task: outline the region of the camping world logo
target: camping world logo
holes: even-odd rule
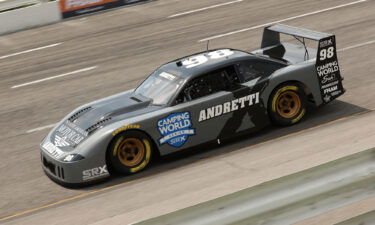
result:
[[[189,112],[182,112],[180,113],[175,113],[171,114],[164,118],[160,119],[157,123],[159,132],[163,136],[159,140],[159,144],[162,145],[166,143],[174,147],[180,147],[185,144],[189,136],[195,135],[195,130],[192,126],[191,116]]]
[[[66,139],[61,137],[57,135],[56,134],[54,142],[55,146],[60,147],[65,147],[71,145],[65,140]]]

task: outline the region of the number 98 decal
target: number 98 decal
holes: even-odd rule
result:
[[[208,61],[208,58],[203,55],[198,55],[187,59],[182,62],[182,63],[186,68],[190,68],[203,64]]]
[[[205,54],[194,56],[184,60],[182,63],[186,68],[192,68],[205,63],[210,59],[217,59],[226,57],[232,55],[234,52],[229,49],[221,49],[223,50],[219,50],[208,53],[208,58]]]
[[[322,61],[326,59],[332,58],[334,55],[334,47],[330,47],[326,49],[323,49],[321,50],[319,56],[320,54],[320,60]]]

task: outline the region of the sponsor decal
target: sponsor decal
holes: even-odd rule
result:
[[[336,81],[328,83],[328,84],[320,86],[322,87],[322,89],[330,88],[329,87],[337,85],[337,84],[340,82],[336,80]]]
[[[66,147],[70,145],[66,140],[66,137],[63,138],[57,135],[55,135],[55,141],[54,139],[55,146],[60,147]]]
[[[160,145],[167,143],[171,146],[176,147],[180,147],[185,144],[189,136],[195,135],[195,130],[192,126],[191,116],[189,112],[183,112],[179,113],[174,113],[167,116],[157,121],[158,130],[162,136],[159,140]]]
[[[126,125],[119,128],[112,132],[113,137],[114,136],[117,135],[117,134],[122,132],[123,131],[130,129],[139,129],[142,127],[139,125],[133,125],[129,124],[131,125]]]
[[[341,81],[341,79],[337,57],[336,50],[335,36],[331,36],[324,39],[320,40],[319,45],[317,58],[316,63],[316,68],[320,87],[321,91],[321,95],[324,103],[328,103],[343,93],[344,91]]]
[[[144,1],[148,1],[146,0],[60,0],[60,10],[62,14],[63,18],[67,18],[95,12],[112,8],[119,7],[126,5],[129,5],[134,3]]]
[[[94,168],[86,170],[85,169],[82,173],[83,177],[81,178],[84,180],[89,180],[100,177],[110,174],[109,173],[106,165],[103,166]]]
[[[86,138],[88,134],[89,133],[84,130],[73,123],[69,122],[71,121],[66,121],[66,122],[56,129],[55,133],[54,142],[55,146],[61,147],[74,146],[78,145],[81,141]]]
[[[336,85],[331,87],[330,87],[323,90],[323,93],[326,94],[331,93],[338,90],[338,86]]]
[[[328,82],[329,81],[333,79],[335,79],[335,72],[339,71],[338,63],[339,62],[335,61],[317,67],[318,75],[322,78],[322,82],[323,84]]]
[[[166,72],[163,72],[159,74],[159,76],[169,80],[172,81],[176,78],[175,76],[171,74]]]
[[[235,53],[229,49],[220,49],[222,50],[218,50],[203,54],[193,56],[186,59],[182,61],[182,65],[186,67],[187,69],[195,67],[203,64],[209,61],[210,60],[218,59],[227,57]]]
[[[328,102],[332,99],[331,98],[329,95],[325,95],[324,97],[324,101],[327,102]]]
[[[60,0],[60,8],[62,12],[65,12],[72,11],[76,10],[93,6],[102,5],[112,2],[116,2],[119,0]]]
[[[42,146],[48,153],[55,158],[59,158],[60,156],[64,154],[65,153],[52,143],[48,141],[46,141]]]
[[[227,113],[239,110],[240,109],[254,105],[259,103],[259,92],[252,94],[241,97],[228,102],[204,109],[200,111],[199,120],[197,121],[201,122],[212,118],[218,117]]]
[[[333,40],[330,38],[331,39],[325,40],[320,41],[319,46],[321,48],[325,48],[325,47],[333,45],[333,41],[332,43]]]

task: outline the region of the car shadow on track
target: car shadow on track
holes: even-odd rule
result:
[[[257,144],[297,132],[311,128],[345,117],[358,113],[367,111],[369,110],[343,101],[336,100],[329,104],[318,108],[312,105],[308,105],[308,112],[303,120],[299,123],[292,126],[285,127],[269,126],[264,129],[257,132],[250,133],[248,132],[236,137],[223,141],[222,144],[212,143],[205,144],[163,157],[159,158],[152,163],[146,170],[136,174],[128,176],[122,175],[114,175],[110,178],[105,180],[102,182],[85,187],[82,187],[82,190],[95,190],[123,183],[135,181],[141,178],[147,178],[166,171],[188,165],[203,159],[211,158],[238,150],[239,149]],[[252,150],[250,148],[246,150]]]

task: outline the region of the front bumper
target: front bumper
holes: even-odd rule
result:
[[[90,170],[96,167],[91,165],[91,163],[86,159],[80,161],[72,162],[62,162],[52,157],[41,148],[41,157],[42,167],[47,176],[52,180],[61,185],[69,187],[80,186],[94,183],[102,180],[109,177],[111,175],[108,173],[102,173],[94,177],[90,177],[89,179],[84,179],[84,171]]]

